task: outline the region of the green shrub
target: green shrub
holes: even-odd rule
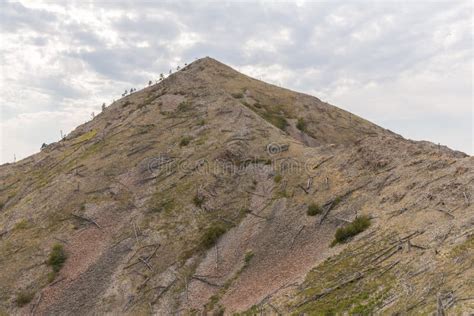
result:
[[[299,130],[304,132],[305,130],[306,132],[306,123],[303,118],[299,118],[296,125],[297,129],[299,129]]]
[[[186,146],[190,143],[191,139],[190,137],[184,136],[186,137],[182,137],[179,144],[181,147]]]
[[[288,123],[285,117],[284,117],[279,114],[274,113],[270,112],[264,112],[263,114],[262,112],[262,117],[278,128],[282,130],[285,130],[288,125]]]
[[[53,271],[55,272],[59,272],[67,258],[63,245],[59,244],[55,244],[53,247],[48,259],[47,264],[52,267]]]
[[[53,271],[49,272],[47,275],[47,279],[48,283],[52,283],[55,279],[57,275],[57,272]]]
[[[248,103],[241,101],[241,103],[248,107],[255,112],[261,116],[267,121],[281,130],[285,130],[288,125],[288,123],[286,119],[283,115],[281,110],[281,106],[272,107],[264,105],[258,102],[251,107]]]
[[[188,102],[184,101],[182,102],[178,105],[177,109],[179,112],[183,112],[187,111],[191,109],[191,104]]]
[[[21,220],[15,224],[14,228],[17,230],[25,229],[28,228],[29,224],[27,220],[25,219],[23,219]]]
[[[277,116],[274,123],[276,127],[280,128],[281,130],[285,130],[288,125],[288,124],[287,120],[283,117],[279,116]]]
[[[274,177],[274,182],[276,183],[280,183],[282,179],[282,176],[280,174],[276,174]]]
[[[151,206],[150,211],[155,213],[159,213],[163,211],[167,212],[171,211],[174,207],[175,206],[175,202],[173,198],[169,198],[161,201],[155,204],[155,203]]]
[[[198,121],[197,125],[200,126],[204,126],[206,123],[207,122],[203,119],[202,119]]]
[[[34,293],[30,291],[25,290],[21,290],[23,291],[18,292],[15,299],[17,306],[21,307],[27,304],[33,299],[34,295]]]
[[[310,216],[314,216],[322,213],[322,208],[318,205],[314,203],[310,203],[312,204],[308,205],[307,211],[307,215]]]
[[[208,249],[212,247],[217,241],[227,230],[225,226],[221,224],[216,223],[209,227],[205,232],[201,238],[201,244],[203,248]]]
[[[213,313],[213,316],[224,316],[225,314],[225,308],[222,306],[218,306]]]
[[[342,197],[338,196],[340,197],[336,197],[333,202],[332,207],[333,208],[334,208],[339,204],[342,202]]]
[[[368,228],[371,224],[369,216],[362,215],[364,216],[357,217],[352,223],[348,224],[343,227],[337,229],[335,234],[335,238],[333,242],[332,241],[332,246],[338,243],[342,243],[346,241],[350,238],[362,232]]]
[[[193,201],[194,205],[200,208],[204,203],[205,201],[205,197],[201,195],[197,194],[196,194],[193,199]]]
[[[251,251],[247,251],[245,255],[244,260],[245,265],[248,265],[251,260],[254,256],[254,253]]]

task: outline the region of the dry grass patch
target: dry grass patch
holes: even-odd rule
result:
[[[18,292],[15,299],[15,302],[18,307],[21,307],[27,305],[33,298],[35,293],[31,291],[25,290],[21,290],[23,291]]]

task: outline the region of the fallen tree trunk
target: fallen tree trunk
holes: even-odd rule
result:
[[[100,229],[102,228],[96,221],[90,218],[79,215],[72,213],[71,214],[71,215],[77,218],[88,222],[93,224],[99,228]]]

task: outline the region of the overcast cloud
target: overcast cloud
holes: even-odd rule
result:
[[[141,88],[151,79],[157,79],[159,74],[200,57],[211,56],[249,75],[298,91],[308,93],[361,116],[411,139],[426,139],[473,155],[472,63],[473,59],[473,9],[470,1],[429,2],[425,1],[387,2],[349,1],[277,3],[265,2],[153,2],[72,2],[66,4],[23,1],[16,3],[1,1],[0,6],[0,85],[2,89],[0,96],[1,163],[13,161],[14,154],[19,159],[38,151],[42,143],[58,141],[61,130],[67,133],[90,118],[92,112],[99,112],[102,102],[110,103],[129,87]]]

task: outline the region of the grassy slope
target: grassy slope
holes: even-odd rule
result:
[[[431,145],[408,142],[368,122],[313,98],[275,87],[241,75],[210,59],[203,59],[163,82],[115,102],[93,120],[79,127],[63,141],[51,145],[40,153],[12,165],[1,166],[0,263],[3,269],[0,273],[0,310],[19,312],[31,308],[41,292],[43,296],[36,309],[40,312],[52,312],[66,309],[81,312],[79,303],[87,299],[92,309],[104,312],[143,312],[152,307],[155,312],[171,311],[180,308],[202,308],[201,302],[213,302],[213,309],[228,301],[228,311],[239,300],[238,310],[250,306],[256,302],[238,295],[252,284],[244,280],[256,279],[270,288],[272,279],[257,269],[271,264],[285,266],[300,257],[274,255],[268,250],[301,252],[308,264],[297,271],[308,271],[315,259],[307,256],[317,234],[321,234],[325,256],[336,255],[310,272],[300,290],[292,293],[291,301],[275,295],[257,307],[270,309],[268,302],[287,312],[357,311],[370,312],[382,307],[389,311],[402,311],[399,304],[386,302],[391,295],[408,286],[413,294],[400,295],[394,300],[413,308],[409,311],[432,311],[439,291],[453,290],[459,301],[449,309],[465,310],[470,302],[462,299],[472,295],[472,285],[465,276],[473,274],[466,255],[472,247],[468,225],[470,217],[462,193],[472,196],[472,158],[457,158],[451,151],[439,152]],[[188,285],[189,278],[212,265],[209,237],[215,230],[231,231],[233,227],[254,227],[250,220],[256,218],[245,210],[259,203],[271,205],[262,214],[276,218],[259,222],[252,245],[255,256],[241,271],[246,249],[236,249],[223,278],[215,282],[226,282],[222,290],[206,286],[203,299],[184,300],[184,290],[189,287],[191,297],[197,281]],[[343,223],[337,219],[354,217],[354,211],[372,215],[375,223],[362,237],[329,251],[330,233]],[[418,228],[427,231],[415,240],[425,248],[398,253],[372,268],[364,254],[375,252]],[[307,184],[307,169],[284,173],[278,184],[270,178],[275,175],[266,163],[277,158],[292,157],[315,166],[331,156],[335,157],[310,171],[313,183],[308,195],[297,186]],[[69,257],[56,280],[66,279],[53,286],[48,284],[49,268],[45,263],[51,247],[62,239]],[[304,206],[314,202],[322,205],[338,196],[344,197],[319,229],[300,231],[300,227],[317,227],[322,215],[308,218]],[[314,149],[305,147],[286,134],[300,116],[307,120],[305,130],[321,147]],[[350,283],[320,299],[302,304],[309,297],[336,285],[356,272],[369,268],[362,279]],[[20,290],[36,293],[32,303],[19,311],[14,301]],[[221,246],[244,243],[249,228],[218,242]],[[265,150],[266,144],[290,144],[290,151],[272,157]],[[173,160],[166,168],[156,168],[156,158],[165,155]],[[103,228],[73,217],[72,212],[94,219]],[[430,262],[428,271],[412,277],[421,262]],[[260,201],[254,201],[262,193],[273,181],[271,193]],[[455,211],[455,219],[436,210],[441,207]],[[240,173],[231,173],[221,166],[242,169]],[[152,271],[139,260],[148,258]],[[200,206],[193,201],[197,195],[204,200]],[[184,136],[190,141],[187,145],[180,145]],[[410,210],[393,216],[402,207]],[[442,279],[428,280],[444,272]],[[256,176],[255,165],[264,176]],[[385,272],[395,260],[401,261]],[[287,209],[278,209],[282,201]],[[333,147],[332,143],[350,145]],[[358,141],[375,133],[379,135]]]

